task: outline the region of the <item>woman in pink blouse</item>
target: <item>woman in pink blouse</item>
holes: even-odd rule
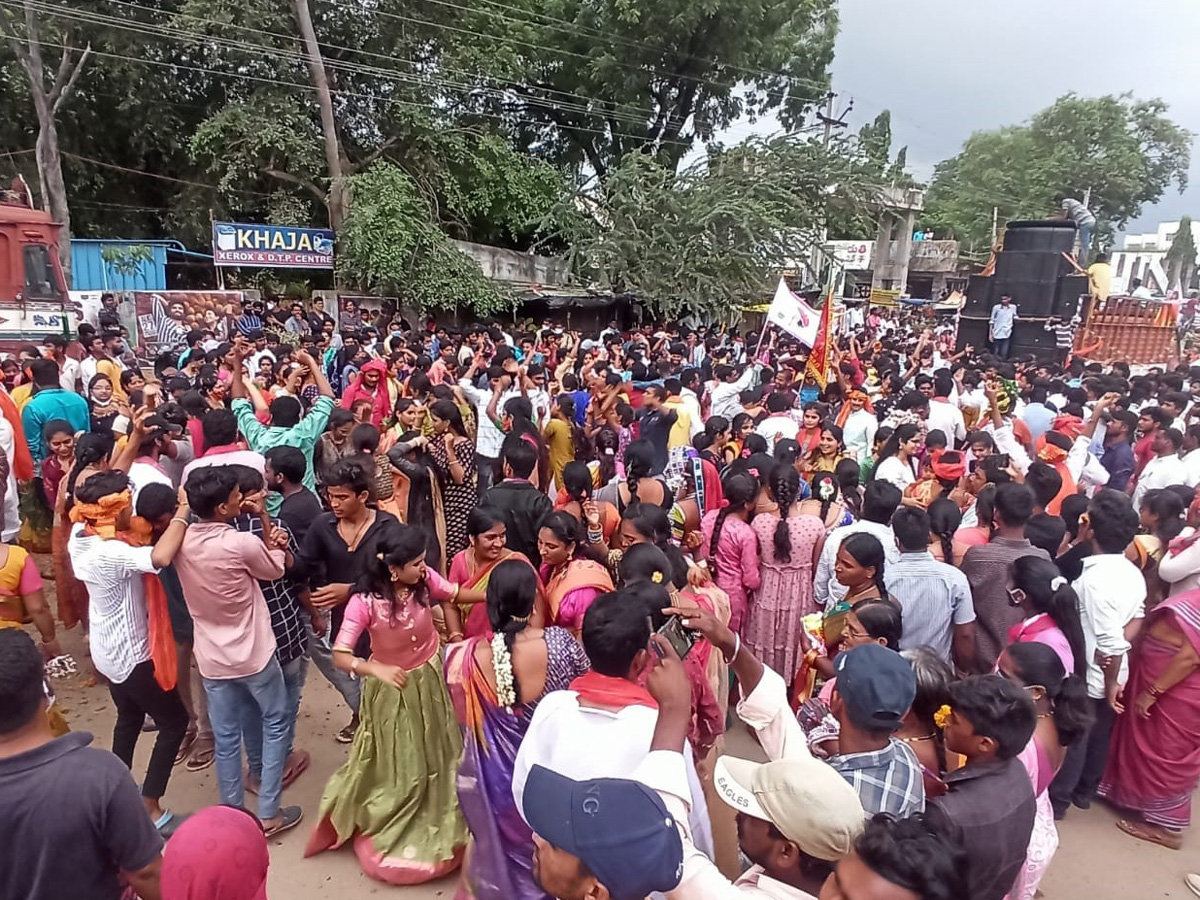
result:
[[[1009,568],[1009,603],[1021,609],[1024,619],[1009,630],[1009,643],[1033,641],[1047,644],[1055,651],[1067,673],[1085,676],[1086,668],[1083,633],[1075,592],[1052,561],[1033,556],[1015,558]]]
[[[741,634],[748,615],[749,593],[760,588],[761,578],[757,536],[749,523],[754,511],[761,488],[759,480],[749,472],[736,472],[726,477],[722,484],[725,501],[724,507],[706,513],[701,524],[703,539],[700,548],[700,557],[706,560],[717,584],[729,597],[731,608],[729,628],[735,633]]]
[[[403,524],[394,540],[380,546],[377,562],[359,584],[347,604],[344,619],[333,648],[335,666],[363,679],[360,719],[348,761],[329,779],[321,803],[319,821],[306,847],[306,857],[351,840],[363,871],[390,884],[415,884],[439,878],[459,866],[468,835],[456,795],[456,770],[462,751],[461,735],[443,679],[439,640],[430,608],[435,603],[455,600],[459,588],[425,566],[426,538],[420,528]],[[372,655],[365,661],[352,651],[364,629],[370,633]]]

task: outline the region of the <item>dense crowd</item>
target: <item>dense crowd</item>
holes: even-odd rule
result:
[[[303,813],[284,794],[312,763],[295,734],[309,660],[346,702],[346,763],[329,777],[303,852],[309,857],[350,843],[364,872],[388,884],[417,884],[460,869],[459,896],[491,900],[760,897],[833,900],[1031,900],[1058,846],[1055,820],[1100,798],[1128,813],[1117,825],[1133,837],[1178,849],[1200,771],[1200,519],[1200,367],[1169,364],[1142,372],[1063,353],[1051,361],[954,348],[954,327],[886,310],[853,315],[822,373],[789,336],[671,326],[574,332],[555,325],[419,325],[345,304],[336,321],[317,304],[248,302],[228,330],[198,330],[132,354],[109,301],[95,323],[80,326],[77,348],[54,336],[2,364],[0,482],[4,487],[0,584],[0,895],[30,898],[265,898],[268,838],[301,824]],[[109,754],[56,710],[50,676],[75,670],[57,635],[80,624],[88,640],[83,673],[106,685],[117,714]],[[220,805],[187,814],[166,804],[172,779],[215,765]],[[755,735],[767,763],[723,755],[724,733],[735,726]],[[737,848],[720,846],[705,796],[737,811]],[[56,603],[49,602],[30,546],[52,550]],[[139,788],[129,774],[138,740],[154,742]]]

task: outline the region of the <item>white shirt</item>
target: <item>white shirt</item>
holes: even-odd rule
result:
[[[1154,457],[1148,461],[1137,481],[1132,497],[1132,503],[1135,511],[1139,510],[1141,500],[1149,490],[1164,488],[1173,485],[1186,483],[1188,476],[1188,467],[1175,453],[1162,457]]]
[[[216,466],[237,465],[247,466],[256,470],[261,474],[265,474],[265,457],[261,454],[251,450],[237,450],[226,452],[211,454],[193,460],[183,467],[180,485],[185,485],[191,473],[199,469]]]
[[[630,778],[648,753],[657,719],[657,711],[647,706],[631,705],[617,711],[580,706],[575,690],[551,691],[539,702],[521,744],[514,764],[512,790],[518,810],[523,810],[522,798],[529,771],[535,763],[576,780],[604,777]],[[710,858],[713,853],[712,836],[703,789],[696,774],[689,743],[685,748],[691,807],[688,822],[696,843]]]
[[[1173,596],[1180,593],[1200,588],[1200,540],[1175,553],[1166,552],[1158,564],[1158,575],[1169,584],[1168,596]],[[1188,526],[1180,534],[1179,538],[1190,537],[1195,531]]]
[[[1124,629],[1132,620],[1143,617],[1146,594],[1145,580],[1140,570],[1121,553],[1093,555],[1084,559],[1082,574],[1072,585],[1077,595],[1081,621],[1083,628],[1087,669],[1086,676],[1088,695],[1095,699],[1104,699],[1104,674],[1094,659],[1098,650],[1103,656],[1122,656],[1118,682],[1123,685],[1128,677],[1128,652],[1131,646],[1125,637]]]
[[[487,413],[492,397],[491,390],[480,390],[467,378],[459,380],[460,387],[476,408],[477,433],[476,454],[489,459],[498,459],[505,435],[496,426]],[[499,396],[496,407],[497,415],[501,415],[508,399],[519,395],[519,391],[511,388]]]
[[[89,354],[82,359],[79,364],[80,378],[83,390],[86,394],[91,380],[97,373],[97,359]]]
[[[15,434],[12,426],[4,416],[0,415],[0,447],[7,457],[9,472],[3,500],[3,526],[0,532],[0,540],[6,543],[14,542],[20,528],[17,480],[13,468],[15,453]]]
[[[118,539],[105,540],[97,536],[83,536],[83,525],[75,525],[68,540],[68,550],[75,576],[87,586],[89,601],[89,630],[90,654],[97,670],[115,684],[127,680],[135,667],[150,658],[147,614],[142,574],[159,572],[152,562],[152,547],[134,547]]]
[[[78,393],[77,384],[80,380],[81,366],[80,362],[68,357],[63,360],[60,370],[60,387],[65,391],[72,393]]]
[[[675,820],[683,841],[683,869],[680,885],[666,894],[667,900],[745,900],[749,897],[765,900],[817,900],[811,894],[767,876],[761,866],[753,865],[733,882],[725,877],[713,862],[696,848],[686,825],[688,796],[684,761],[680,754],[667,751],[651,751],[645,758],[632,777],[656,791]],[[809,757],[810,753],[803,734],[787,703],[787,690],[781,678],[769,669],[765,669],[759,684],[752,693],[738,704],[737,713],[756,733],[769,759]]]
[[[136,509],[137,500],[141,490],[149,484],[162,484],[172,488],[176,487],[169,476],[160,468],[148,462],[136,461],[130,466],[129,477],[132,488],[132,501]]]
[[[725,417],[731,421],[739,412],[743,411],[738,399],[739,394],[753,386],[761,367],[757,364],[747,368],[740,378],[732,383],[720,382],[710,389],[711,409],[711,415]]]
[[[927,431],[940,430],[946,436],[950,449],[964,441],[966,436],[966,431],[963,416],[959,408],[948,399],[933,398],[929,405],[929,414],[926,425]]]
[[[907,464],[894,455],[887,458],[877,466],[874,472],[874,479],[888,482],[899,488],[902,492],[915,481],[915,474],[911,459]]]
[[[768,448],[772,448],[781,439],[795,440],[801,425],[787,413],[780,413],[767,416],[755,429],[755,433],[764,438],[768,444]]]
[[[682,388],[679,396],[683,407],[689,416],[689,440],[694,439],[697,434],[704,430],[704,418],[702,413],[700,401],[695,391],[688,388]]]
[[[1185,484],[1189,487],[1196,487],[1200,482],[1200,448],[1185,454],[1182,458],[1185,471]]]
[[[850,524],[836,528],[828,534],[817,566],[814,587],[814,600],[828,608],[844,598],[848,589],[834,578],[834,569],[837,553],[843,540],[853,534],[863,532],[871,534],[880,540],[884,550],[887,563],[895,562],[899,557],[899,551],[891,527],[866,520],[860,520]]]
[[[861,409],[850,413],[846,420],[843,430],[844,443],[847,451],[853,454],[856,460],[860,465],[870,456],[879,424],[877,417],[865,409]]]

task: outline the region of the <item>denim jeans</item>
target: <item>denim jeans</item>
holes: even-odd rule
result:
[[[296,721],[307,670],[307,657],[301,656],[281,666],[287,691],[288,713],[287,754],[291,754],[293,747]],[[242,734],[251,778],[256,782],[260,781],[262,770],[262,723],[261,718],[255,709],[247,705],[243,710]]]
[[[282,778],[288,752],[289,699],[283,672],[275,656],[258,674],[230,679],[203,679],[214,736],[216,765],[220,797],[223,804],[241,807],[245,804],[241,759],[241,740],[243,723],[248,715],[259,718],[262,738],[262,783],[258,799],[259,819],[272,819],[279,814]]]
[[[1007,359],[1009,355],[1011,342],[1011,336],[1004,338],[995,338],[992,343],[992,348],[994,355],[1001,359]]]
[[[313,631],[310,617],[305,613],[303,616],[308,634],[309,657],[329,683],[339,692],[354,715],[358,715],[361,693],[361,682],[348,673],[336,668],[333,664],[331,642],[335,636],[329,633],[333,626],[329,624],[325,635],[319,638]]]
[[[1078,227],[1078,235],[1080,246],[1078,260],[1079,264],[1085,268],[1087,267],[1093,234],[1095,226],[1094,224],[1083,225]]]

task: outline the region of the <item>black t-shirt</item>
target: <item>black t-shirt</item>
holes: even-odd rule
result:
[[[93,735],[75,731],[28,752],[0,760],[0,897],[27,900],[60,900],[79,897],[88,900],[119,900],[122,894],[118,871],[139,871],[153,863],[163,849],[163,841],[145,811],[138,789],[124,764],[110,752],[89,747]]]
[[[310,526],[325,513],[319,498],[310,490],[303,487],[298,491],[285,498],[281,504],[278,516],[292,532],[298,544],[302,546]]]

